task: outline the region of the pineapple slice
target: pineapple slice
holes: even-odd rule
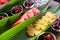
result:
[[[52,23],[55,19],[56,18],[56,14],[50,13],[52,12],[48,12],[44,15],[46,16],[42,16],[42,19],[38,19],[38,21],[36,21],[36,22],[33,26],[32,24],[27,27],[27,33],[29,36],[33,36],[37,35],[43,31],[45,29],[47,29],[45,28],[49,25],[48,24]]]
[[[33,36],[37,35],[41,32],[43,31],[41,30],[37,30],[33,27],[31,26],[27,28],[27,33],[29,36]]]

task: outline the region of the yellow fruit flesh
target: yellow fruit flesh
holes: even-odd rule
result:
[[[56,14],[50,13],[52,12],[48,12],[44,15],[46,16],[42,16],[42,19],[38,19],[38,21],[36,21],[36,22],[33,26],[31,23],[30,27],[28,26],[27,30],[27,34],[30,36],[34,36],[39,34],[40,33],[45,29],[46,29],[46,27],[56,19]]]

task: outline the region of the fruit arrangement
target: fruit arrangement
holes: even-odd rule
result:
[[[39,39],[44,40],[56,40],[57,38],[54,34],[53,32],[60,32],[60,16],[57,17],[58,14],[59,16],[60,12],[60,8],[59,10],[60,7],[60,4],[57,5],[51,8],[49,8],[49,6],[50,2],[48,2],[45,4],[39,7],[38,8],[34,7],[34,2],[33,2],[30,0],[26,1],[28,0],[0,0],[0,40],[18,40],[16,39],[20,40],[18,39],[25,40],[41,40]],[[50,33],[49,29],[51,30],[55,30],[52,32],[51,31]],[[48,31],[49,31],[49,32],[45,32]]]

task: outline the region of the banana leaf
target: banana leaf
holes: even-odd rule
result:
[[[50,0],[48,3],[40,7],[37,8],[41,11],[41,16],[40,13],[37,17],[37,19],[41,18],[44,14],[45,15],[46,12],[50,4]]]
[[[16,23],[16,21],[20,16],[20,14],[15,14],[15,15],[8,17],[7,17],[4,19],[0,20],[0,34],[4,33],[6,31],[11,28],[11,26],[15,21]]]
[[[0,21],[0,35],[3,31],[4,33],[4,28],[5,28],[7,23],[9,19],[9,17],[6,18],[1,20]]]
[[[5,26],[6,25],[8,20],[9,20],[8,16],[7,18],[0,20],[0,28]]]
[[[17,13],[19,14],[16,14],[10,17],[9,18],[8,24],[10,25],[7,26],[14,24],[12,23],[16,22],[17,19],[19,19],[21,13]],[[10,22],[11,23],[9,23],[9,22]]]
[[[22,24],[19,24],[16,26],[10,29],[4,33],[0,35],[0,40],[5,40],[3,39],[8,40],[14,36],[23,29],[26,28],[26,24],[27,25],[34,22],[35,19],[36,21],[36,16],[35,16],[31,18],[26,21],[21,23]],[[5,38],[5,36],[6,36],[6,37]]]
[[[25,0],[10,0],[10,2],[9,2],[5,5],[1,7],[0,8],[0,12],[9,12],[13,6],[20,5],[22,5]]]
[[[56,5],[53,7],[47,10],[54,13],[56,13],[56,15],[60,14],[60,10],[59,7],[60,9],[60,4]],[[44,32],[50,28],[52,24],[53,23],[49,24],[45,30],[42,31]],[[31,39],[34,40],[36,39],[38,35],[34,37]]]
[[[0,40],[5,40],[3,39],[7,40],[11,39],[13,37],[21,31],[25,29],[28,24],[34,23],[35,20],[36,22],[36,17],[38,16],[35,16],[31,18],[24,22],[23,22],[12,28],[0,35]],[[44,10],[43,11],[45,10],[45,13],[48,7],[49,7],[49,3],[47,3],[46,8],[45,8],[40,11]],[[39,16],[41,16],[40,14]],[[31,38],[30,36],[29,38]],[[42,13],[41,12],[41,14],[42,14]],[[12,18],[11,17],[11,19],[12,19]],[[11,22],[12,22],[12,21],[11,20]],[[5,36],[6,36],[6,37],[5,38]],[[27,38],[28,38],[28,37],[27,36]]]
[[[56,5],[48,10],[48,11],[53,12],[55,13],[60,10],[60,4]],[[60,12],[58,12],[58,13],[59,13]]]

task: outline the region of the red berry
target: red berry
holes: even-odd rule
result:
[[[54,24],[56,25],[58,22],[59,21],[55,21]]]
[[[31,5],[29,2],[25,5],[28,7]]]
[[[59,27],[59,23],[57,23],[56,26]]]
[[[50,39],[51,38],[51,34],[49,34],[46,36]]]

